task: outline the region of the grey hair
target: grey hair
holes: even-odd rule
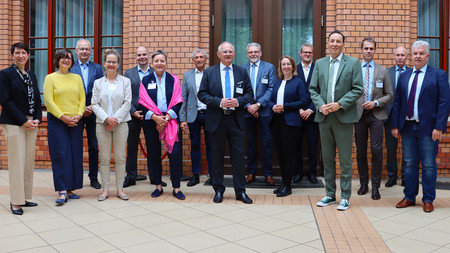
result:
[[[247,49],[251,46],[255,46],[258,47],[258,50],[261,51],[261,45],[255,42],[250,42],[252,43],[247,44],[246,49],[247,52],[249,50]]]
[[[164,55],[166,62],[168,58],[167,55],[164,50],[157,50],[152,54],[151,58],[152,56],[152,60],[158,55],[163,55],[163,57]]]
[[[226,41],[222,42],[218,47],[218,51],[221,52],[221,46],[226,43],[230,44],[232,46],[233,50],[233,52],[235,52],[235,48],[234,47],[230,42]]]
[[[427,53],[430,53],[430,45],[427,41],[417,40],[419,41],[415,41],[412,45],[412,50],[416,47],[425,47]]]
[[[92,50],[92,47],[90,41],[84,38],[82,38],[78,40],[76,44],[76,48],[78,49],[79,47],[79,43],[82,41],[87,41],[89,44],[89,46]]]
[[[205,58],[208,58],[207,55],[206,51],[202,49],[195,49],[191,54],[191,58],[193,59],[195,54],[201,52],[199,53],[203,53],[205,56]]]
[[[301,46],[300,50],[300,54],[301,53],[304,47],[309,47],[313,48],[313,44],[309,43],[305,43]]]

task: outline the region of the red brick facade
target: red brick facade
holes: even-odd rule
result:
[[[135,66],[134,52],[137,47],[142,45],[147,47],[151,52],[158,49],[164,49],[168,54],[168,71],[182,78],[183,73],[193,67],[189,57],[194,48],[203,48],[209,53],[215,53],[216,49],[210,48],[211,40],[210,14],[211,2],[207,0],[175,0],[159,1],[123,0],[123,69],[125,70]],[[408,49],[417,36],[417,2],[408,0],[327,0],[325,24],[327,34],[333,30],[340,29],[346,36],[345,53],[361,59],[360,41],[367,36],[375,37],[377,43],[377,52],[375,59],[378,63],[387,66],[393,65],[393,49],[403,43]],[[24,40],[24,6],[23,1],[0,1],[0,60],[0,68],[5,68],[11,63],[9,49],[14,42]],[[46,123],[45,118],[39,130],[36,155],[36,168],[51,169],[46,136]],[[447,133],[439,146],[438,163],[438,177],[450,177],[450,137]],[[187,135],[183,135],[183,174],[190,174],[190,143]],[[7,157],[4,136],[0,136],[0,169],[7,169]],[[138,162],[140,174],[146,174],[146,162],[143,153],[139,152]],[[353,165],[355,178],[357,177],[356,150],[354,146]],[[202,172],[207,174],[206,163],[205,159],[202,163]],[[87,169],[87,147],[84,152],[84,164]],[[167,158],[164,162],[166,174],[168,163]],[[383,168],[383,176],[388,175]]]

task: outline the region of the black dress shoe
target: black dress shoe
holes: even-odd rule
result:
[[[161,181],[161,185],[162,187],[166,187],[167,185],[167,183],[163,181]],[[153,182],[151,182],[152,185],[157,185]]]
[[[187,184],[188,187],[191,187],[196,185],[200,183],[199,179],[199,175],[198,174],[194,174],[190,179],[190,180]]]
[[[10,205],[10,209],[14,215],[23,215],[23,209],[21,208],[17,209],[13,209],[11,202]]]
[[[368,186],[366,185],[361,185],[360,189],[357,191],[357,194],[360,195],[365,195],[368,191]]]
[[[193,177],[189,176],[184,176],[180,178],[180,181],[188,181]]]
[[[236,200],[239,200],[246,204],[251,204],[253,203],[252,198],[251,200],[245,192],[244,193],[238,194],[236,194]]]
[[[34,207],[38,205],[37,203],[28,201],[27,202],[26,200],[24,205],[21,205],[21,207]]]
[[[136,181],[142,181],[147,179],[147,176],[143,175],[137,175],[136,177]]]
[[[96,179],[92,179],[90,183],[90,186],[96,189],[100,189],[101,187],[101,186],[98,180]]]
[[[308,177],[308,181],[313,184],[317,184],[318,182],[316,175],[311,175],[309,176]]]
[[[405,186],[405,180],[402,179],[401,186]]]
[[[373,188],[372,191],[372,197],[370,197],[374,200],[379,200],[381,198],[378,188]]]
[[[298,183],[302,181],[302,177],[304,177],[300,174],[296,174],[293,178],[293,182],[296,183]]]
[[[392,178],[391,178],[386,182],[385,187],[391,187],[395,185],[396,185],[397,181],[396,179]]]
[[[136,185],[136,181],[131,179],[126,178],[124,181],[123,187],[125,188],[133,185]]]
[[[286,186],[282,186],[282,187],[278,193],[275,195],[278,197],[284,197],[292,194],[292,191],[291,187]]]
[[[216,192],[214,197],[213,200],[214,203],[221,203],[223,200],[223,193],[221,192]]]
[[[272,192],[275,194],[279,193],[283,186],[283,185],[280,186]]]

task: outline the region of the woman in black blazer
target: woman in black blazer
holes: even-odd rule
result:
[[[301,128],[302,122],[298,111],[311,103],[305,84],[301,79],[297,77],[296,64],[293,58],[285,55],[280,58],[278,66],[278,70],[280,79],[275,83],[269,105],[274,113],[271,123],[272,134],[278,156],[278,160],[282,176],[282,184],[278,189],[274,190],[274,194],[278,197],[284,197],[292,194],[291,183],[292,179],[295,172],[295,168],[300,161],[299,154],[295,151],[300,150],[301,144]]]
[[[29,48],[24,42],[14,43],[11,49],[13,64],[0,72],[0,103],[2,107],[2,111],[0,117],[0,121],[7,144],[9,181],[11,199],[10,208],[13,214],[18,215],[22,215],[24,210],[20,207],[30,207],[37,206],[37,204],[26,200],[32,200],[32,194],[35,151],[38,126],[42,119],[42,112],[40,94],[35,74],[24,68],[29,58]]]

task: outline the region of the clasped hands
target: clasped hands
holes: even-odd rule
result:
[[[251,104],[253,105],[249,105],[247,108],[247,110],[253,117],[258,118],[259,116],[258,109],[259,111],[259,106],[256,104]]]
[[[328,104],[323,104],[320,108],[320,112],[324,114],[325,115],[327,115],[332,112],[338,111],[341,107],[341,105],[337,102],[333,102]]]
[[[70,127],[74,127],[78,125],[77,124],[81,118],[81,115],[77,115],[73,117],[65,116],[67,115],[62,115],[60,118],[64,123]]]
[[[172,119],[170,115],[168,114],[164,115],[166,116],[161,115],[152,114],[151,119],[155,121],[157,131],[160,132],[164,130],[167,126],[169,121]],[[165,119],[166,117],[170,120],[167,121]]]
[[[36,120],[27,120],[22,126],[26,128],[26,130],[32,130],[38,127],[39,122],[40,123],[38,119],[34,119]]]
[[[284,111],[284,107],[281,103],[280,105],[274,105],[272,109],[274,113],[282,113]]]
[[[109,132],[113,130],[116,125],[117,127],[118,123],[118,119],[114,117],[107,117],[105,121],[106,125],[105,126],[105,130]]]
[[[238,102],[236,98],[223,98],[221,101],[221,107],[224,108],[233,108],[238,107]]]

